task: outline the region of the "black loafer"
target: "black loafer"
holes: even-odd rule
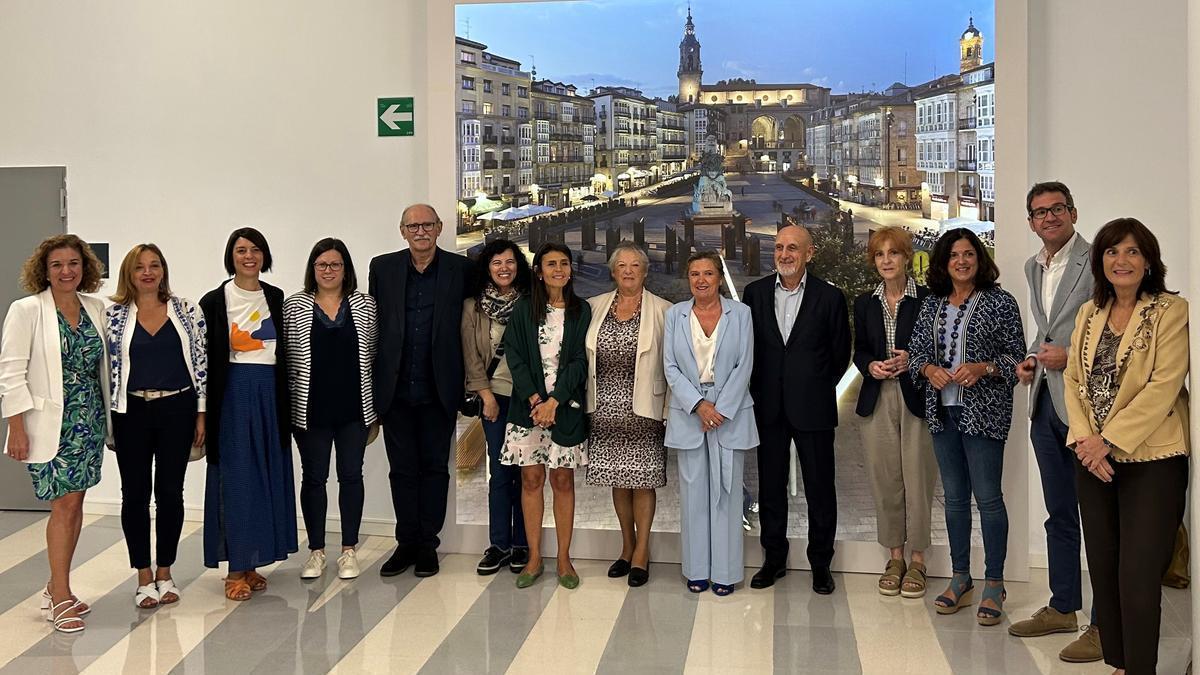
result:
[[[397,547],[389,559],[380,567],[380,575],[383,577],[390,577],[400,575],[409,568],[413,563],[413,557],[411,552],[408,547],[402,545]]]
[[[484,553],[483,557],[478,564],[476,570],[478,575],[489,575],[494,574],[499,571],[501,567],[508,563],[511,558],[511,552],[499,548],[491,545]]]
[[[631,562],[623,559],[618,559],[608,568],[607,576],[611,578],[619,578],[625,576],[630,573],[631,567]]]
[[[649,576],[648,569],[636,567],[631,567],[628,576],[627,582],[629,587],[638,587],[642,586],[648,582]]]
[[[520,547],[514,546],[511,553],[511,556],[508,562],[510,572],[514,574],[519,574],[525,568],[529,561],[529,551],[528,547]]]
[[[752,578],[750,586],[754,589],[761,589],[773,586],[776,580],[786,575],[787,570],[785,564],[770,562],[766,562],[761,568]]]
[[[819,594],[826,595],[832,594],[836,588],[836,584],[829,568],[827,567],[821,567],[812,569],[812,585],[813,591]]]
[[[428,547],[424,547],[418,551],[414,564],[414,574],[418,577],[430,577],[436,575],[440,570],[436,549]]]

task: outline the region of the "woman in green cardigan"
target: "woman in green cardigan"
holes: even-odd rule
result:
[[[544,508],[543,489],[548,467],[553,497],[553,510],[558,543],[557,568],[559,584],[568,589],[576,588],[580,582],[569,556],[575,506],[574,469],[587,464],[587,424],[583,409],[587,371],[585,337],[590,321],[590,306],[573,293],[571,251],[565,245],[551,242],[542,246],[533,259],[534,278],[530,295],[517,301],[502,342],[513,382],[513,387],[501,464],[521,466],[522,492],[521,498],[530,556],[516,583],[519,588],[529,587],[543,574],[541,539]]]

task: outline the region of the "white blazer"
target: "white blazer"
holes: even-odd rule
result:
[[[665,420],[667,407],[666,394],[667,388],[662,359],[664,315],[671,306],[669,302],[643,288],[635,365],[633,400],[633,411],[638,416],[660,421]],[[588,380],[586,386],[586,412],[593,413],[596,408],[596,352],[598,332],[616,297],[616,290],[587,299],[592,309],[592,317],[585,339],[585,345],[588,362]]]
[[[42,463],[52,460],[58,453],[64,403],[63,394],[61,351],[56,310],[51,291],[47,290],[12,302],[4,321],[2,340],[0,344],[0,413],[6,418],[21,414],[30,444],[30,451],[25,463]],[[97,330],[101,340],[105,341],[104,300],[79,293],[82,307]],[[106,435],[111,435],[109,361],[103,355],[100,360],[100,381],[106,417]],[[4,449],[7,453],[8,440],[6,436]]]

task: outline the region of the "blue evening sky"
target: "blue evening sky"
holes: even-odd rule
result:
[[[754,78],[759,82],[806,82],[831,87],[834,93],[885,88],[895,80],[915,84],[958,71],[958,39],[971,16],[984,37],[984,62],[994,60],[994,5],[993,0],[692,0],[692,14],[701,48],[704,85],[732,77]],[[678,48],[687,14],[687,0],[583,0],[572,1],[458,5],[456,34],[488,45],[489,51],[521,62],[524,70],[536,63],[538,77],[573,83],[584,93],[594,85],[620,85],[640,87],[647,95],[664,97],[677,91]]]

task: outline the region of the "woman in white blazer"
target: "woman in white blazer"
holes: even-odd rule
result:
[[[204,446],[207,369],[206,325],[202,311],[188,300],[171,294],[168,265],[159,248],[153,244],[137,244],[126,254],[117,277],[117,291],[106,311],[108,357],[112,379],[112,426],[122,494],[121,522],[132,568],[138,571],[133,603],[143,610],[180,601],[181,592],[172,580],[171,567],[176,559],[184,518],[184,480],[192,448]],[[152,493],[155,501],[155,570],[151,566],[151,530],[150,501]]]
[[[666,384],[662,356],[663,316],[671,304],[643,288],[650,263],[643,249],[629,242],[620,243],[607,261],[617,289],[588,300],[593,312],[585,342],[588,360],[587,411],[591,415],[587,485],[610,487],[622,534],[622,553],[607,571],[611,579],[628,575],[628,585],[635,588],[648,582],[649,538],[656,505],[656,489],[666,484],[666,453],[664,445]]]
[[[687,263],[688,282],[694,299],[673,305],[666,313],[663,356],[666,378],[671,390],[665,444],[678,451],[681,510],[682,567],[690,592],[701,593],[711,585],[714,594],[728,596],[744,578],[741,515],[741,497],[745,452],[760,444],[748,382],[753,366],[753,330],[749,306],[720,296],[724,265],[717,253],[708,250],[692,254]]]
[[[70,563],[82,527],[82,507],[85,491],[99,482],[104,444],[108,434],[109,372],[104,353],[103,300],[82,295],[99,289],[103,267],[88,245],[75,235],[57,235],[44,240],[22,267],[21,282],[31,295],[13,302],[6,315],[0,352],[0,411],[9,423],[4,452],[27,465],[37,497],[50,502],[51,512],[47,529],[47,549],[51,575],[41,604],[57,631],[68,633],[83,631],[89,607],[70,592]]]

